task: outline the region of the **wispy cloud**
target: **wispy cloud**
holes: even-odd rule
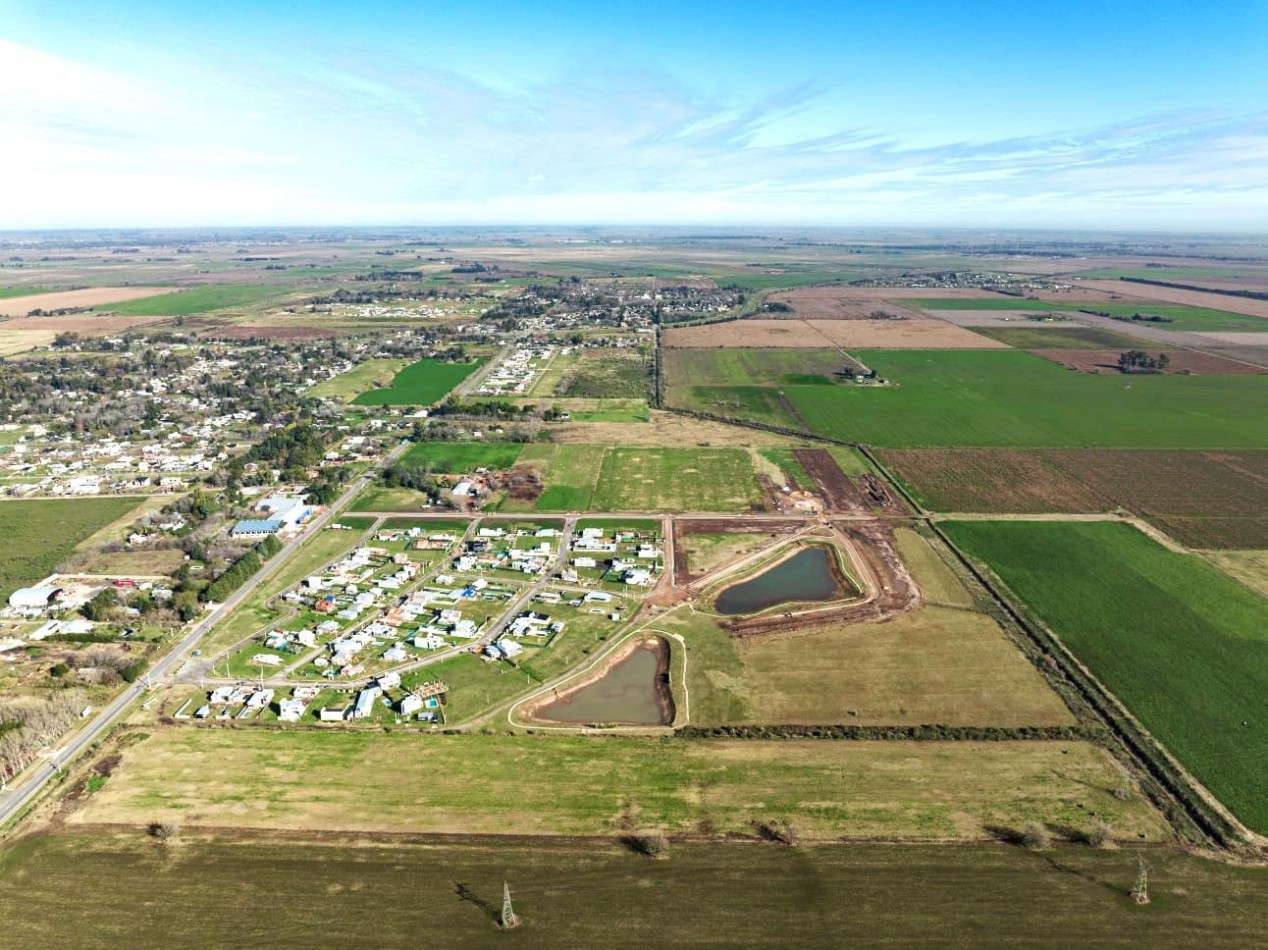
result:
[[[966,139],[915,145],[897,129],[853,122],[845,104],[836,121],[809,118],[833,113],[837,93],[816,83],[795,83],[749,98],[706,93],[664,73],[632,68],[580,68],[553,81],[511,88],[415,63],[354,58],[212,64],[205,61],[154,78],[96,69],[0,40],[0,87],[14,91],[0,100],[0,226],[119,223],[439,221],[752,220],[837,223],[1044,224],[1105,222],[1179,225],[1204,200],[1207,214],[1234,225],[1268,219],[1268,112],[1232,115],[1209,111],[1122,117],[1117,123],[986,141]]]

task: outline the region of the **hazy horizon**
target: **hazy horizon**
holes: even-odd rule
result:
[[[488,3],[475,12],[429,3],[223,3],[198,11],[142,0],[113,4],[0,0],[0,209],[0,230],[276,227],[612,227],[947,228],[1178,234],[1263,234],[1268,220],[1268,67],[1259,55],[1268,23],[1268,4],[1070,4],[1060,16],[981,3],[823,4],[617,4],[608,9],[559,0],[532,6]]]

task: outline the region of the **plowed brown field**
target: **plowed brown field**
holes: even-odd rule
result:
[[[1179,349],[1166,351],[1169,361],[1168,373],[1214,374],[1268,374],[1268,368],[1250,364],[1212,354]],[[1031,352],[1038,356],[1083,372],[1119,372],[1117,363],[1121,350],[1056,349],[1031,350]]]
[[[937,319],[883,320],[787,320],[746,319],[702,326],[665,330],[663,336],[664,345],[669,348],[766,347],[795,348],[818,347],[900,349],[1003,349],[1006,345]]]

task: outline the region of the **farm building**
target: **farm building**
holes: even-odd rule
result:
[[[262,538],[275,534],[281,529],[283,521],[275,519],[247,519],[236,522],[230,533],[232,537],[245,539]]]
[[[9,598],[9,605],[16,610],[24,612],[37,612],[42,611],[55,604],[61,597],[63,592],[61,588],[51,587],[34,587],[30,588],[21,588],[13,592]]]

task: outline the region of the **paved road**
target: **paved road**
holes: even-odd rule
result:
[[[181,640],[158,661],[144,679],[116,696],[88,723],[49,755],[48,761],[26,776],[24,780],[0,794],[0,828],[22,810],[60,769],[103,736],[137,698],[146,692],[150,681],[162,678],[184,661],[187,654],[214,625],[233,611],[265,580],[280,569],[301,545],[295,543],[269,561],[227,600],[196,623]],[[376,477],[378,470],[394,462],[409,446],[404,443],[388,453],[380,463],[355,480],[338,500],[308,526],[304,538],[309,537],[323,529],[348,503]]]

